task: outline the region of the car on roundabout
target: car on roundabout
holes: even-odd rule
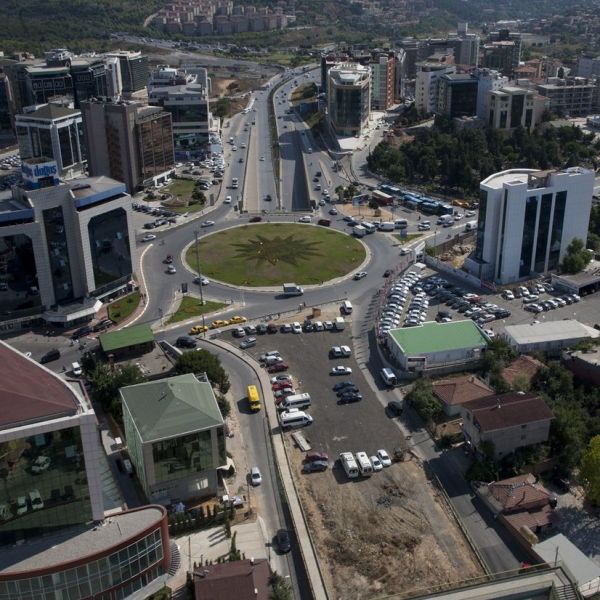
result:
[[[365,271],[361,271],[357,273],[353,276],[353,278],[356,282],[357,281],[367,276],[367,272]]]
[[[244,323],[248,320],[247,319],[246,317],[236,315],[236,316],[231,317],[229,320],[229,324],[237,324]]]
[[[143,236],[142,241],[143,242],[148,242],[156,239],[157,236],[153,234],[147,234]]]
[[[352,369],[349,367],[341,365],[340,365],[333,367],[330,372],[330,375],[338,376],[339,375],[348,375],[352,374]]]
[[[311,217],[307,215],[305,215],[301,217],[300,216],[299,221],[301,223],[311,223]]]
[[[166,272],[168,274],[175,274],[177,271],[175,266],[171,264],[170,263],[167,267]]]
[[[197,335],[205,332],[208,331],[209,327],[205,325],[196,325],[192,327],[190,331],[190,335]]]
[[[207,221],[203,221],[200,226],[203,228],[210,227],[215,225],[215,222],[210,220],[205,220]]]
[[[200,284],[204,286],[209,284],[210,282],[211,281],[207,278],[203,276],[198,276],[194,278],[193,283],[196,284]]]
[[[211,323],[210,328],[211,329],[215,329],[229,325],[229,321],[227,320],[216,320]]]

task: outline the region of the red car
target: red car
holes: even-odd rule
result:
[[[291,395],[295,395],[295,390],[292,388],[287,388],[274,392],[274,397],[277,404],[278,404],[285,398]]]
[[[292,387],[292,385],[290,381],[286,380],[287,381],[283,381],[272,384],[272,390],[275,392]]]
[[[168,254],[165,259],[164,262],[165,264],[169,264],[173,263],[173,256],[170,254]]]
[[[304,461],[306,463],[317,461],[323,461],[328,462],[329,458],[327,453],[315,451],[309,451],[305,454]]]
[[[270,373],[275,373],[285,371],[290,367],[285,363],[277,363],[271,366],[266,370]]]

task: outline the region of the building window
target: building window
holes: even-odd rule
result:
[[[535,255],[534,271],[538,273],[545,273],[546,258],[549,235],[550,222],[552,203],[552,194],[544,194],[542,197],[539,217],[537,239]]]
[[[50,272],[53,284],[56,303],[73,300],[73,287],[65,225],[62,206],[54,208],[43,210],[43,220],[45,229],[50,267]]]
[[[556,269],[559,263],[563,229],[564,217],[566,205],[567,191],[561,191],[556,194],[555,202],[554,215],[552,226],[548,266],[548,270]]]
[[[529,275],[531,270],[531,263],[533,251],[533,246],[535,235],[535,227],[537,212],[538,198],[535,196],[531,196],[526,199],[521,249],[519,277],[525,277]]]
[[[484,244],[486,220],[487,202],[487,190],[480,190],[479,211],[479,217],[477,229],[476,247],[475,256],[478,261],[482,261],[483,259]]]
[[[501,207],[502,214],[501,221],[501,230],[499,240],[499,254],[497,268],[497,278],[500,279],[502,274],[502,267],[504,247],[505,228],[506,222],[506,217],[508,201],[508,190],[504,190],[504,196]]]

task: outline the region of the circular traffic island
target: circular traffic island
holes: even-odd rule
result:
[[[273,223],[271,224],[249,225],[235,227],[203,237],[198,244],[198,253],[201,274],[208,278],[238,286],[257,287],[267,287],[280,285],[285,282],[294,282],[298,284],[316,284],[346,275],[361,265],[366,257],[366,247],[353,237],[322,227],[303,224]],[[194,243],[186,251],[186,262],[192,270],[197,271],[196,247]]]

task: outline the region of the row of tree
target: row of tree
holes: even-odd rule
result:
[[[434,126],[417,131],[412,142],[398,146],[388,142],[381,142],[368,157],[369,168],[394,182],[427,185],[434,184],[443,189],[473,196],[479,195],[479,182],[491,174],[505,169],[521,167],[545,169],[556,167],[592,165],[600,146],[600,142],[593,143],[594,134],[587,134],[575,126],[555,127],[550,124],[542,124],[531,133],[521,127],[510,132],[496,129],[457,129],[448,118],[436,118]]]

